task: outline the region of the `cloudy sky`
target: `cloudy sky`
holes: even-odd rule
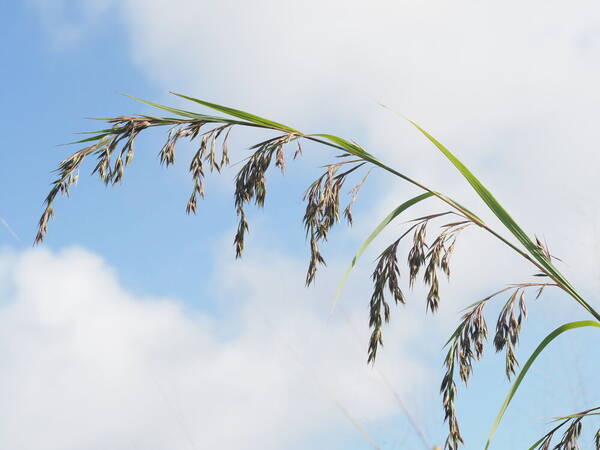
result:
[[[232,195],[233,170],[209,179],[197,217],[187,217],[184,210],[191,183],[186,171],[191,149],[183,146],[175,166],[166,170],[157,163],[165,133],[150,133],[139,141],[136,158],[123,184],[111,190],[87,175],[94,167],[86,165],[69,201],[61,198],[45,244],[32,249],[36,225],[55,165],[73,149],[56,145],[74,140],[74,133],[98,127],[86,118],[151,112],[120,92],[176,106],[185,105],[167,93],[175,91],[255,112],[308,132],[331,132],[356,141],[390,165],[436,189],[445,191],[497,226],[463,180],[421,135],[379,104],[384,103],[420,122],[470,166],[529,233],[545,237],[564,271],[594,305],[600,305],[600,214],[597,136],[600,99],[600,7],[593,1],[467,2],[318,1],[30,0],[5,5],[0,21],[2,151],[0,155],[0,385],[0,442],[3,448],[56,450],[145,449],[420,449],[443,443],[445,431],[438,390],[442,375],[443,346],[465,306],[512,282],[529,281],[532,269],[475,228],[458,243],[451,285],[444,284],[439,315],[426,314],[423,288],[408,293],[408,305],[392,310],[392,323],[384,329],[386,345],[373,369],[367,365],[369,278],[377,252],[402,231],[401,220],[386,231],[358,265],[334,314],[328,314],[336,285],[357,246],[389,211],[417,191],[380,172],[374,171],[356,203],[354,228],[338,227],[323,251],[329,263],[309,290],[303,287],[308,251],[302,227],[302,193],[333,154],[309,144],[300,160],[289,164],[284,177],[272,171],[265,211],[250,210],[251,228],[244,259],[235,261],[232,241],[236,226]],[[599,368],[595,332],[577,331],[552,344],[553,353],[539,359],[497,434],[496,448],[524,448],[542,434],[552,417],[597,405],[600,395],[593,379]],[[509,385],[503,377],[503,359],[490,348],[457,403],[468,448],[480,448]],[[549,293],[529,303],[530,313],[517,354],[524,361],[542,337],[564,321],[586,319],[585,312],[559,293]],[[248,146],[266,137],[258,133],[241,132],[232,138],[233,161],[242,159]],[[404,219],[441,210],[433,200]]]

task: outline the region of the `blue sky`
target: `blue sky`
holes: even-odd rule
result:
[[[236,221],[232,195],[233,170],[207,180],[207,197],[194,218],[184,214],[191,183],[186,171],[192,148],[182,145],[174,168],[160,168],[157,155],[165,135],[157,131],[141,138],[124,184],[108,189],[84,169],[70,199],[60,199],[44,245],[30,247],[54,166],[74,148],[57,146],[98,125],[84,117],[145,113],[151,109],[122,96],[122,92],[172,105],[184,104],[167,93],[172,90],[256,112],[307,131],[330,132],[355,140],[394,166],[437,189],[447,191],[487,218],[484,208],[462,180],[417,133],[377,104],[381,101],[419,120],[473,168],[528,231],[544,236],[564,262],[563,269],[596,306],[600,278],[600,205],[596,140],[600,38],[600,11],[592,1],[565,6],[557,2],[507,3],[503,5],[377,2],[368,7],[357,2],[226,2],[85,0],[80,2],[32,0],[5,6],[1,27],[3,150],[0,154],[2,189],[0,215],[17,236],[0,226],[1,395],[6,406],[0,413],[0,441],[10,448],[86,449],[313,448],[365,449],[373,447],[351,422],[358,423],[381,449],[424,448],[393,395],[397,394],[423,431],[429,444],[442,444],[445,432],[437,390],[443,373],[441,347],[454,328],[461,308],[511,282],[528,281],[532,269],[473,229],[459,244],[452,283],[444,287],[439,315],[424,314],[424,290],[417,286],[406,307],[395,308],[376,370],[366,366],[367,312],[373,258],[400,231],[400,222],[386,231],[356,270],[335,314],[329,318],[330,302],[342,272],[360,242],[389,210],[416,192],[382,173],[374,172],[355,205],[355,227],[338,227],[324,251],[329,263],[309,290],[302,287],[308,254],[302,227],[302,192],[331,154],[308,144],[301,160],[289,165],[284,177],[273,170],[265,212],[250,210],[251,228],[244,260],[235,261],[232,240]],[[600,395],[593,378],[598,368],[595,332],[577,331],[552,345],[555,352],[539,359],[497,434],[496,448],[524,448],[544,432],[551,417],[597,405]],[[461,384],[458,407],[468,448],[480,448],[508,386],[503,376],[503,359],[490,347],[466,390]],[[522,362],[542,337],[563,321],[587,318],[563,296],[551,292],[531,304],[517,355]],[[240,132],[231,136],[235,162],[264,135]],[[434,204],[415,210],[414,215],[438,211]]]

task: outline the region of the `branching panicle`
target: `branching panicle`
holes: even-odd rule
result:
[[[266,173],[274,157],[276,165],[283,174],[285,167],[285,157],[284,148],[290,142],[299,138],[295,133],[286,133],[277,137],[269,139],[251,147],[254,152],[236,175],[235,182],[235,204],[239,222],[238,229],[234,241],[237,257],[241,256],[244,246],[245,233],[249,230],[244,209],[245,205],[252,201],[259,207],[263,207],[266,195]],[[318,263],[325,263],[318,251],[317,241],[320,236],[315,236],[316,240],[311,240],[311,260],[307,280],[307,285],[312,281]]]
[[[167,167],[175,163],[175,146],[178,139],[182,136],[184,132],[183,128],[172,128],[168,134],[167,141],[159,153],[159,156],[161,165],[165,165]]]
[[[390,318],[390,308],[388,303],[385,298],[384,292],[386,288],[393,297],[396,304],[405,302],[404,296],[399,285],[400,272],[398,267],[397,254],[397,250],[400,239],[398,239],[385,249],[379,257],[377,264],[372,276],[374,288],[370,302],[370,316],[369,325],[372,330],[371,338],[369,343],[368,358],[369,363],[374,362],[377,352],[378,346],[383,344],[382,335],[382,327],[383,321],[389,322]],[[382,317],[382,308],[383,310],[383,320]]]
[[[127,117],[123,116],[108,121],[113,125],[111,129],[92,138],[82,140],[82,142],[96,141],[96,143],[77,151],[61,162],[56,170],[58,177],[52,183],[52,187],[45,200],[45,207],[40,218],[35,239],[36,244],[41,243],[46,235],[49,221],[54,215],[53,204],[58,194],[69,195],[69,189],[72,185],[77,183],[79,169],[85,158],[91,155],[97,155],[98,161],[92,173],[97,173],[105,184],[115,184],[121,181],[125,168],[132,159],[134,154],[134,141],[141,130],[153,125],[146,117]],[[111,158],[121,140],[126,142],[111,167]]]
[[[501,351],[506,347],[506,374],[509,379],[515,373],[518,362],[514,353],[514,348],[518,341],[522,323],[527,316],[527,310],[525,302],[524,288],[516,288],[502,309],[498,318],[494,340],[494,344],[497,352]]]
[[[456,388],[453,377],[455,367],[457,363],[460,378],[466,385],[473,371],[473,362],[483,357],[484,343],[488,337],[488,329],[484,314],[484,309],[488,302],[499,295],[508,291],[513,291],[499,315],[494,342],[498,351],[507,346],[506,366],[507,374],[514,373],[514,369],[517,363],[514,353],[514,347],[517,343],[521,325],[527,314],[524,293],[525,288],[555,286],[553,283],[521,283],[506,287],[473,304],[463,316],[459,325],[448,343],[449,349],[445,361],[446,373],[442,381],[441,388],[445,413],[449,426],[449,433],[445,448],[455,450],[461,441],[454,401],[456,396]],[[519,312],[514,312],[517,307]]]
[[[549,450],[553,439],[557,432],[566,425],[560,441],[551,448],[554,450],[580,450],[579,441],[582,430],[582,423],[583,419],[589,416],[598,416],[600,407],[596,407],[578,413],[556,419],[556,421],[562,421],[552,429],[531,447],[537,450]],[[594,434],[594,446],[596,450],[600,450],[600,429]]]
[[[357,198],[361,188],[365,183],[369,176],[372,171],[368,171],[362,179],[357,185],[353,187],[349,193],[351,198],[344,210],[344,215],[349,225],[353,224],[352,208]]]
[[[170,126],[166,141],[159,153],[160,164],[167,166],[174,165],[176,158],[175,148],[180,139],[186,137],[192,141],[199,137],[199,145],[190,162],[189,169],[193,182],[192,190],[186,205],[187,214],[197,213],[199,199],[204,198],[206,169],[219,172],[230,163],[230,158],[227,143],[232,128],[236,125],[251,125],[247,122],[205,116],[196,119],[186,113],[183,118],[159,118],[148,116],[133,117],[122,116],[107,120],[113,128],[99,131],[96,135],[80,142],[93,141],[97,142],[75,153],[60,164],[58,170],[59,175],[46,199],[46,206],[40,218],[36,242],[41,242],[46,234],[48,223],[54,214],[53,201],[58,193],[68,195],[70,186],[77,181],[77,170],[86,156],[95,155],[97,160],[94,170],[105,184],[116,184],[122,181],[125,169],[131,162],[134,156],[134,142],[139,132],[148,127]],[[244,248],[244,238],[249,229],[245,208],[248,203],[253,202],[260,208],[264,205],[266,194],[266,173],[272,162],[283,172],[286,166],[284,147],[295,140],[297,147],[294,153],[294,159],[301,154],[300,134],[280,127],[264,126],[284,133],[259,143],[250,148],[253,152],[235,177],[235,207],[239,222],[234,241],[236,256],[240,257]],[[307,220],[305,224],[310,231],[311,259],[307,276],[307,285],[313,281],[318,264],[325,264],[318,247],[319,241],[326,240],[328,231],[339,218],[339,192],[346,176],[365,163],[360,160],[346,161],[329,166],[326,176],[322,177],[316,202],[307,206]],[[353,168],[341,174],[336,173],[339,167],[349,163],[356,163]],[[220,157],[217,153],[217,140],[222,136]],[[210,124],[216,125],[201,134],[201,129]],[[358,186],[352,193],[354,201],[358,192]],[[347,215],[351,221],[350,205],[347,210]]]
[[[305,213],[303,219],[306,235],[310,239],[311,255],[306,280],[306,286],[310,285],[314,280],[318,265],[326,263],[319,250],[319,242],[327,240],[328,234],[333,225],[339,221],[340,193],[347,176],[363,165],[364,163],[353,160],[333,164],[326,166],[326,171],[309,186],[304,195],[303,199],[306,203]],[[353,164],[353,167],[341,173],[337,173],[344,164]]]
[[[226,141],[230,131],[230,125],[224,125],[208,131],[202,135],[199,148],[195,153],[190,163],[189,170],[193,180],[193,188],[186,207],[187,214],[196,213],[198,198],[204,199],[204,180],[205,176],[204,169],[204,161],[208,163],[210,171],[216,170],[220,172],[221,168],[229,164],[229,159],[227,145]],[[193,139],[199,134],[200,128],[205,124],[201,122],[187,126],[184,130],[184,135]],[[221,161],[217,163],[216,146],[216,141],[225,129],[228,129],[221,146]]]
[[[89,145],[60,162],[40,218],[35,243],[42,242],[47,232],[48,223],[54,215],[54,202],[58,194],[69,196],[69,188],[76,183],[82,162],[90,155],[97,159],[93,170],[106,185],[115,185],[122,181],[127,167],[134,157],[136,138],[142,130],[152,127],[169,127],[167,139],[159,153],[160,163],[168,167],[176,161],[176,146],[181,138],[197,139],[198,145],[189,166],[193,187],[185,209],[188,214],[196,213],[198,198],[204,198],[205,174],[214,171],[219,172],[230,163],[227,140],[234,125],[267,130],[278,135],[250,147],[251,153],[235,177],[235,208],[239,221],[234,240],[236,257],[240,258],[244,249],[244,238],[249,229],[245,208],[249,202],[263,208],[267,192],[266,175],[272,163],[283,173],[286,165],[285,146],[295,140],[297,147],[292,155],[294,159],[302,153],[301,139],[319,143],[344,152],[336,163],[328,165],[324,174],[309,186],[304,196],[306,206],[303,221],[311,253],[306,279],[307,286],[314,281],[318,266],[326,263],[319,249],[319,243],[327,240],[330,230],[340,219],[340,194],[347,176],[365,164],[380,168],[421,189],[423,193],[404,203],[390,214],[368,239],[367,244],[392,220],[405,209],[428,197],[436,197],[452,210],[415,219],[414,224],[379,256],[372,278],[374,287],[370,302],[369,325],[372,331],[369,344],[368,363],[375,361],[378,347],[383,344],[382,325],[390,320],[390,306],[383,293],[387,289],[397,303],[405,303],[399,282],[400,274],[397,261],[398,244],[409,232],[414,232],[412,245],[408,253],[408,284],[411,289],[422,268],[424,284],[429,288],[426,301],[426,311],[436,312],[440,303],[439,277],[450,277],[450,262],[459,232],[473,223],[492,235],[535,266],[538,271],[534,276],[545,277],[550,282],[515,284],[499,291],[469,307],[449,342],[441,388],[445,418],[450,429],[444,448],[455,450],[463,443],[455,408],[457,393],[455,372],[466,384],[472,374],[474,362],[482,357],[488,332],[483,310],[487,302],[500,293],[512,291],[497,320],[494,344],[497,351],[506,350],[506,373],[509,378],[514,375],[518,364],[514,351],[527,312],[524,293],[527,288],[537,287],[537,299],[547,286],[559,286],[598,320],[600,316],[552,264],[554,258],[545,242],[536,237],[534,241],[520,228],[476,177],[448,150],[415,123],[411,121],[459,170],[491,210],[504,224],[521,246],[515,245],[457,202],[384,164],[356,143],[329,134],[304,134],[289,127],[245,112],[182,96],[224,114],[228,117],[211,116],[149,103],[178,117],[124,116],[104,120],[111,126],[77,142]],[[582,417],[595,409],[570,417],[539,441],[537,448],[549,449],[555,432],[564,425],[568,425],[554,450],[577,450]],[[457,222],[442,225],[440,234],[429,246],[426,241],[429,221],[449,214],[460,217]],[[353,222],[352,207],[369,174],[349,192],[351,199],[342,212],[349,225]],[[595,436],[596,449],[600,450],[600,429]],[[222,135],[221,151],[216,150]],[[346,163],[352,168],[341,172]]]
[[[578,440],[581,434],[582,428],[581,418],[578,418],[571,423],[564,432],[561,440],[555,447],[556,450],[579,450],[579,445]]]
[[[258,207],[263,207],[266,194],[266,172],[270,165],[274,150],[273,146],[267,145],[261,147],[253,153],[237,174],[235,180],[235,202],[236,212],[239,218],[238,230],[234,239],[236,251],[236,257],[241,257],[243,251],[245,234],[248,230],[248,226],[244,209],[245,205],[253,200]]]
[[[455,401],[457,393],[457,389],[454,377],[455,366],[458,362],[459,377],[466,383],[472,372],[472,364],[474,359],[479,360],[483,354],[484,343],[488,335],[487,325],[483,313],[486,302],[491,296],[479,302],[463,315],[461,323],[455,332],[452,339],[449,343],[449,349],[445,360],[446,372],[441,383],[442,403],[445,413],[445,418],[448,422],[449,433],[444,447],[449,450],[456,450],[462,442],[455,406]]]
[[[413,245],[408,255],[409,277],[409,285],[412,289],[420,268],[425,264],[425,260],[426,252],[425,254],[426,242],[425,244],[427,221],[424,221],[421,225],[416,228],[413,237]]]
[[[249,229],[244,209],[240,207],[237,209],[237,213],[239,220],[238,227],[234,239],[234,243],[236,254],[236,258],[240,258],[242,256],[244,248],[244,238],[245,234]]]
[[[458,348],[458,342],[452,342],[445,359],[446,371],[442,381],[440,389],[443,398],[442,402],[445,416],[444,420],[448,422],[449,432],[444,445],[445,450],[457,450],[463,442],[456,414],[455,403],[457,392],[457,388],[454,379],[454,374],[456,355]]]
[[[439,292],[439,278],[437,272],[440,268],[449,279],[450,275],[450,260],[454,250],[458,233],[470,225],[472,221],[466,220],[442,225],[442,231],[430,246],[426,242],[427,227],[430,220],[450,214],[452,212],[444,212],[430,215],[414,220],[418,222],[410,228],[415,229],[413,237],[413,244],[408,255],[408,263],[410,275],[409,280],[409,287],[413,286],[421,267],[425,266],[424,283],[429,286],[426,305],[426,309],[432,312],[436,312],[439,306],[440,297]]]
[[[435,313],[439,302],[439,287],[437,269],[441,268],[449,277],[449,262],[458,233],[471,223],[468,220],[444,225],[441,233],[431,246],[426,245],[426,228],[430,220],[449,213],[438,213],[416,219],[414,224],[386,249],[379,257],[376,267],[372,276],[374,287],[370,303],[370,325],[372,332],[370,340],[368,362],[375,360],[378,345],[382,343],[382,323],[390,320],[390,308],[384,297],[384,290],[386,286],[393,296],[396,303],[404,303],[404,297],[399,285],[399,277],[400,273],[397,262],[397,251],[400,241],[409,233],[414,230],[413,244],[408,256],[409,283],[411,287],[422,265],[426,266],[424,280],[430,287],[427,299],[427,308]]]
[[[310,258],[306,276],[305,283],[308,286],[313,282],[319,265],[326,265],[326,263],[320,252],[317,239],[313,234],[310,238]]]
[[[195,154],[190,162],[189,171],[191,173],[194,183],[193,189],[187,204],[186,211],[188,214],[192,213],[196,214],[197,202],[197,197],[204,198],[204,186],[203,182],[204,178],[202,155],[200,148]]]

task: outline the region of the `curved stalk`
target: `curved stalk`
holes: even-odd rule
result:
[[[542,264],[538,261],[545,257],[540,253],[536,259],[512,243],[486,224],[479,218],[467,209],[463,207],[456,202],[442,194],[403,174],[381,162],[366,152],[364,155],[356,155],[369,162],[431,194],[469,218],[472,222],[488,232],[531,263],[539,270],[553,280],[559,287],[573,298],[596,319],[600,321],[600,314],[580,296],[562,274],[550,264]],[[351,151],[348,147],[338,145],[313,137],[316,135],[301,135],[303,138],[344,151]]]

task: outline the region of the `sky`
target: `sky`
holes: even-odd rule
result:
[[[600,7],[593,1],[469,2],[314,1],[68,0],[28,0],[6,4],[0,17],[2,151],[0,155],[0,399],[0,442],[5,448],[62,450],[131,449],[422,449],[443,443],[446,432],[438,389],[443,373],[443,346],[466,306],[509,283],[530,281],[533,268],[478,229],[466,231],[457,244],[451,283],[442,283],[441,308],[436,315],[426,313],[423,286],[407,292],[407,305],[394,308],[375,367],[366,365],[371,271],[377,254],[406,228],[404,221],[444,209],[438,202],[423,203],[383,232],[358,264],[333,314],[329,312],[338,281],[361,242],[388,212],[419,191],[380,171],[373,171],[354,206],[354,227],[337,226],[323,250],[327,263],[310,289],[303,286],[309,251],[302,226],[304,190],[334,154],[321,147],[306,144],[302,157],[288,164],[284,177],[273,169],[268,176],[269,193],[264,210],[249,209],[250,227],[244,258],[236,261],[232,243],[236,222],[232,193],[234,169],[209,178],[197,216],[186,216],[185,207],[192,184],[187,171],[192,148],[182,144],[173,168],[160,167],[158,157],[166,133],[154,131],[140,138],[135,158],[122,184],[109,189],[92,176],[93,163],[84,167],[69,199],[60,198],[44,244],[32,247],[38,219],[57,163],[77,148],[58,145],[78,139],[75,133],[96,129],[99,124],[85,118],[157,112],[120,94],[206,112],[169,94],[171,90],[253,112],[311,133],[333,133],[357,142],[386,163],[465,204],[497,229],[502,229],[468,185],[423,136],[381,104],[415,119],[455,153],[481,178],[525,230],[546,239],[562,270],[594,306],[600,306],[600,213],[597,142],[600,66]],[[541,436],[555,417],[598,405],[596,332],[579,330],[563,334],[533,366],[496,435],[495,449],[525,448]],[[467,448],[481,448],[509,386],[503,374],[503,360],[490,343],[468,386],[459,385],[458,411]],[[566,321],[588,319],[584,310],[560,293],[549,291],[538,300],[528,299],[529,314],[516,355],[523,362],[547,333]],[[232,161],[241,161],[251,145],[269,136],[245,130],[231,134]],[[591,422],[584,426],[584,449],[595,429]],[[502,303],[496,303],[487,318],[491,329]]]

